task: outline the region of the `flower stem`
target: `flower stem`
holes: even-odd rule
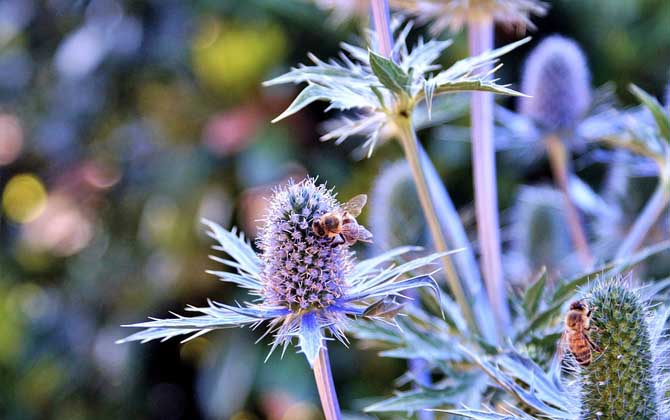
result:
[[[593,259],[580,218],[579,213],[571,198],[569,190],[569,181],[570,175],[569,162],[566,149],[564,144],[558,136],[554,134],[547,137],[546,142],[548,155],[552,172],[554,179],[562,194],[564,201],[566,212],[566,217],[571,237],[580,260],[584,269],[588,269],[592,267]]]
[[[375,29],[378,39],[378,53],[385,57],[390,58],[392,50],[392,46],[393,42],[391,37],[390,20],[390,14],[387,0],[371,0],[371,10]]]
[[[314,364],[313,369],[314,375],[318,390],[324,414],[326,420],[341,420],[341,416],[339,404],[333,382],[327,348],[324,343],[324,347],[320,351],[317,359]]]
[[[661,177],[658,185],[652,196],[646,204],[643,210],[639,215],[630,231],[617,251],[616,258],[624,258],[636,251],[642,243],[645,237],[652,226],[658,219],[670,201],[670,180],[665,177]]]
[[[493,141],[493,97],[491,93],[481,92],[473,92],[471,103],[471,128],[474,193],[478,238],[480,246],[482,272],[493,311],[496,317],[498,330],[503,337],[510,327],[510,315],[506,297],[502,268],[496,177],[495,152]],[[493,48],[493,18],[480,17],[468,23],[469,54],[473,57]],[[482,69],[483,73],[489,69]]]
[[[421,161],[416,135],[409,118],[398,117],[395,122],[399,130],[399,137],[407,160],[411,168],[419,199],[430,230],[435,247],[437,252],[442,253],[449,251],[440,225]],[[441,261],[447,282],[450,289],[461,309],[469,327],[474,331],[479,331],[470,303],[471,302],[457,275],[451,260],[449,256],[442,256]]]

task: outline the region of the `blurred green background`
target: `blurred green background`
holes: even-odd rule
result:
[[[261,331],[235,330],[214,332],[181,346],[176,339],[165,343],[117,345],[113,342],[128,333],[118,326],[193,304],[204,305],[207,297],[229,302],[244,295],[204,272],[217,266],[207,258],[210,244],[199,221],[204,216],[228,227],[239,226],[252,238],[271,186],[288,178],[312,175],[337,187],[342,197],[368,191],[381,166],[402,156],[397,144],[384,145],[370,160],[352,160],[353,142],[339,147],[318,142],[319,127],[326,117],[320,104],[275,126],[269,123],[296,95],[296,88],[263,89],[259,83],[305,60],[309,51],[325,59],[338,53],[338,43],[360,37],[369,17],[358,14],[343,23],[307,1],[289,0],[126,0],[0,0],[0,419],[321,419],[314,382],[304,357],[289,350],[283,360],[275,354],[264,364],[268,340],[253,345]],[[517,83],[523,57],[545,34],[558,33],[575,38],[586,50],[595,86],[614,80],[624,102],[632,101],[624,89],[631,80],[659,97],[663,95],[670,66],[670,3],[664,0],[551,1],[548,16],[536,19],[535,41],[503,59],[502,81]],[[400,361],[380,358],[354,344],[351,351],[334,344],[331,351],[336,384],[343,409],[357,411],[377,396],[388,396],[406,367]],[[468,143],[447,141],[435,130],[421,133],[458,207],[467,207],[472,199]],[[499,163],[500,208],[510,208],[520,185],[550,178],[546,168],[526,173],[505,161]],[[442,63],[447,64],[467,54],[463,34],[457,35]],[[520,34],[501,26],[496,33],[498,45],[520,38]],[[365,11],[357,1],[323,1]]]

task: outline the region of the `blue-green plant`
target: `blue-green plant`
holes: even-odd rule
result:
[[[520,112],[536,122],[543,132],[543,142],[546,148],[555,182],[561,191],[565,202],[565,215],[574,245],[583,266],[587,268],[592,264],[593,258],[579,212],[570,194],[570,183],[573,176],[571,168],[570,148],[565,145],[570,139],[574,130],[586,113],[592,101],[589,69],[583,52],[575,42],[566,38],[554,35],[543,40],[531,53],[527,59],[522,78],[522,89],[531,96],[520,100]]]
[[[470,135],[472,147],[472,159],[475,214],[482,272],[492,310],[495,315],[498,331],[502,334],[509,330],[510,322],[509,308],[505,301],[505,288],[502,263],[501,250],[495,153],[495,147],[493,139],[494,125],[494,101],[491,92],[479,92],[471,93],[470,110]],[[454,32],[467,25],[469,55],[476,56],[492,50],[494,46],[494,30],[495,22],[524,28],[528,25],[532,26],[529,16],[533,14],[542,15],[546,10],[544,2],[529,0],[500,0],[444,1],[440,2],[417,0],[407,7],[424,20],[432,20],[432,32],[438,32],[448,27]],[[485,74],[496,70],[488,63],[477,70],[478,74]]]
[[[597,131],[589,133],[589,140],[598,141],[606,145],[627,150],[652,162],[656,167],[656,172],[659,180],[656,188],[618,247],[615,256],[621,258],[633,252],[641,246],[645,238],[670,202],[670,115],[657,99],[635,85],[630,85],[629,90],[637,99],[642,106],[629,110],[616,112],[609,117],[618,123],[606,132]]]
[[[561,365],[556,357],[557,346],[563,332],[563,320],[570,302],[587,296],[595,284],[618,279],[621,273],[653,256],[670,249],[670,242],[665,242],[644,250],[626,259],[605,264],[593,271],[560,281],[541,270],[524,288],[517,288],[510,297],[514,319],[514,331],[505,345],[494,347],[468,337],[465,324],[457,306],[445,294],[442,298],[443,319],[438,315],[437,308],[408,308],[408,317],[400,321],[403,333],[398,333],[391,327],[366,323],[357,324],[355,330],[357,337],[376,343],[382,349],[381,356],[397,358],[424,358],[436,377],[444,377],[430,386],[424,385],[412,390],[397,392],[395,396],[380,401],[368,407],[368,411],[381,412],[416,411],[422,409],[446,408],[450,413],[477,419],[526,419],[533,418],[578,419],[580,414],[578,375],[561,376]],[[659,317],[651,323],[653,348],[665,351],[666,343],[662,338],[667,312],[654,308]],[[657,303],[663,299],[658,292],[669,286],[667,280],[640,289],[640,295]],[[486,400],[495,405],[495,409],[478,409]]]
[[[313,65],[303,65],[265,83],[271,85],[290,83],[308,83],[295,100],[275,121],[288,117],[314,102],[320,100],[329,102],[328,110],[357,111],[346,118],[340,120],[340,125],[322,136],[322,140],[333,140],[340,143],[353,136],[362,136],[366,139],[364,145],[371,155],[383,129],[388,129],[399,139],[411,168],[420,201],[436,250],[442,253],[447,251],[448,247],[427,179],[426,170],[427,157],[422,157],[412,118],[415,107],[424,100],[430,115],[433,98],[440,95],[464,91],[484,91],[507,95],[520,94],[490,78],[492,72],[478,73],[484,68],[495,63],[498,57],[526,42],[526,39],[480,55],[461,60],[443,71],[435,62],[449,45],[451,41],[422,40],[411,50],[407,47],[406,39],[411,27],[409,23],[401,30],[392,48],[388,36],[381,42],[371,36],[368,49],[344,43],[340,61],[332,60],[327,62],[310,55]],[[448,256],[441,260],[450,291],[463,309],[464,316],[473,331],[482,331],[482,326],[477,321],[472,309],[473,301],[469,286],[462,283]],[[388,57],[376,53],[381,47],[390,53]],[[387,21],[382,30],[389,33]],[[495,305],[502,306],[504,301]]]
[[[223,281],[233,283],[249,291],[252,301],[234,305],[210,301],[207,307],[187,307],[186,311],[198,314],[192,317],[177,316],[166,319],[153,318],[149,321],[126,326],[143,329],[119,342],[162,340],[184,335],[187,341],[214,330],[235,327],[269,325],[264,335],[273,334],[270,354],[279,346],[284,352],[294,338],[314,372],[325,415],[328,420],[340,418],[339,407],[332,381],[326,343],[326,334],[346,344],[344,330],[350,317],[390,320],[401,308],[392,300],[404,290],[425,287],[438,291],[437,284],[430,275],[408,276],[411,272],[426,266],[439,259],[440,255],[435,254],[398,265],[380,266],[398,256],[416,249],[411,247],[397,248],[370,259],[357,262],[347,243],[334,246],[332,238],[315,234],[311,223],[326,213],[340,211],[341,206],[330,189],[316,184],[314,179],[308,178],[300,182],[276,189],[269,203],[269,207],[257,244],[262,254],[257,254],[241,233],[225,230],[213,222],[204,221],[210,229],[209,235],[219,243],[213,248],[226,254],[231,258],[211,257],[234,271],[210,271]]]

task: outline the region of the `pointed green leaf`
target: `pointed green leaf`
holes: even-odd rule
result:
[[[543,266],[536,278],[525,294],[522,305],[528,317],[532,317],[537,311],[546,285],[547,273],[546,267]]]
[[[508,85],[499,85],[492,81],[479,80],[470,78],[466,79],[459,79],[451,81],[441,81],[435,90],[435,94],[440,94],[456,92],[473,91],[479,91],[490,92],[503,95],[514,96],[519,96],[528,97],[524,94],[509,88]]]
[[[284,112],[272,120],[272,124],[296,113],[315,101],[322,100],[329,100],[324,88],[318,85],[309,84],[300,93]]]
[[[666,141],[670,142],[670,116],[668,116],[662,106],[658,101],[658,100],[634,84],[630,84],[629,89],[631,92],[652,114],[657,124],[661,134]]]
[[[382,84],[391,91],[398,94],[409,93],[410,77],[406,72],[391,60],[375,53],[369,50],[369,55],[370,65],[372,70]]]

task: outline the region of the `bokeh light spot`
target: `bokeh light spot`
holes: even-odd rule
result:
[[[13,162],[20,155],[23,145],[23,130],[17,117],[9,114],[4,114],[0,113],[0,166],[7,165]]]
[[[37,218],[45,208],[47,196],[46,190],[43,184],[35,175],[29,174],[19,174],[10,179],[5,188],[2,197],[2,206],[7,217],[16,222],[23,223],[31,221]]]

